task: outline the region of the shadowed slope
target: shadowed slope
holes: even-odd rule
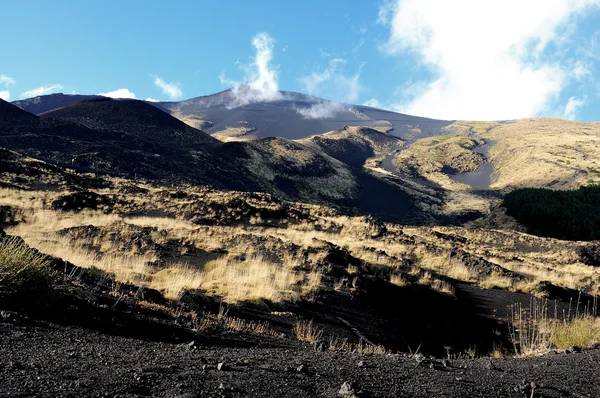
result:
[[[74,94],[72,95],[60,93],[52,94],[34,97],[21,100],[13,101],[12,104],[26,111],[36,115],[62,107],[70,105],[78,101],[87,99],[98,98],[101,96],[89,95],[80,95]]]

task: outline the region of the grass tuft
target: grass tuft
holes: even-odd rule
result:
[[[293,330],[294,334],[298,340],[305,342],[318,342],[321,338],[324,331],[314,325],[312,320],[308,321],[303,320],[295,323]]]
[[[44,282],[48,274],[48,267],[51,263],[47,256],[35,251],[26,245],[20,238],[14,237],[5,237],[0,243],[0,287],[9,291],[29,289],[30,290],[34,289]]]

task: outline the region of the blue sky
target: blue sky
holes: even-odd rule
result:
[[[2,1],[2,15],[0,53],[0,97],[11,100],[49,92],[99,94],[161,100],[177,100],[215,93],[236,84],[251,83],[258,94],[253,100],[270,100],[274,89],[304,92],[332,100],[372,105],[407,113],[438,118],[491,120],[536,116],[564,117],[587,121],[600,120],[596,111],[600,101],[600,0],[455,0],[307,1],[109,1]]]

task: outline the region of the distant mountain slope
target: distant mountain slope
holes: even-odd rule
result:
[[[379,207],[367,211],[396,220],[412,220],[414,208],[408,195],[356,170],[319,149],[281,138],[270,137],[246,142],[222,143],[142,101],[128,100],[95,99],[82,101],[38,117],[25,112],[6,102],[0,103],[0,123],[5,122],[0,130],[0,146],[57,165],[83,171],[90,171],[133,178],[137,177],[173,184],[200,184],[213,186],[217,188],[274,193],[281,198],[312,203],[357,208],[370,207],[372,195],[389,199],[390,207],[381,213]],[[388,189],[386,193],[371,188],[378,184]],[[4,118],[4,114],[17,116]]]
[[[194,98],[179,102],[161,102],[153,104],[171,113],[174,116],[191,124],[203,123],[208,133],[215,133],[237,125],[242,122],[255,129],[252,134],[260,137],[277,136],[293,139],[298,139],[339,129],[348,126],[384,126],[395,129],[393,134],[405,139],[439,134],[442,128],[452,123],[450,122],[406,115],[365,106],[360,106],[338,103],[303,94],[281,91],[281,99],[267,102],[257,102],[235,107],[237,99],[230,89],[216,94]]]
[[[195,129],[156,108],[138,100],[119,100],[103,97],[83,100],[67,106],[43,113],[39,116],[45,119],[54,119],[82,124],[90,129],[107,130],[129,134],[147,140],[151,140],[167,147],[188,145],[187,146],[217,142],[216,140],[203,132]]]
[[[54,94],[44,95],[21,100],[13,101],[12,104],[35,115],[62,107],[70,105],[75,102],[86,99],[99,98],[99,96],[93,95],[85,95],[56,93]]]
[[[248,134],[259,137],[277,136],[292,139],[298,139],[339,129],[348,126],[386,127],[393,130],[393,134],[405,140],[410,140],[440,134],[442,128],[452,123],[451,122],[411,116],[365,106],[338,103],[303,94],[284,91],[280,91],[280,99],[268,102],[256,102],[243,105],[231,89],[211,95],[198,97],[178,102],[159,102],[151,104],[169,113],[192,127],[200,129],[210,134],[220,133],[226,136],[230,133],[236,134]],[[52,94],[12,102],[15,106],[34,114],[39,114],[70,105],[78,101],[100,97],[92,95],[76,95]]]
[[[18,124],[23,124],[32,123],[38,120],[36,116],[13,105],[7,102],[0,99],[0,127],[5,129],[10,128]]]

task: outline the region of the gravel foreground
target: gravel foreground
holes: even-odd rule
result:
[[[521,359],[483,359],[447,361],[420,356],[394,355],[370,356],[328,351],[316,353],[312,346],[288,339],[234,336],[230,339],[208,344],[197,342],[166,343],[111,335],[76,327],[39,323],[25,325],[0,321],[0,397],[181,397],[506,397],[600,397],[600,349],[570,354],[551,354],[541,357]]]

